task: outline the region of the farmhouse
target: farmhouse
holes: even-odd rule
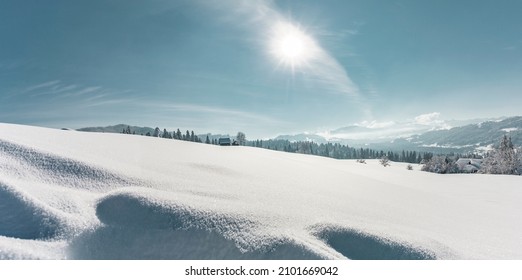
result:
[[[474,173],[478,172],[480,168],[482,163],[482,159],[465,158],[461,158],[457,160],[456,164],[457,164],[460,171],[466,173]]]
[[[218,143],[221,146],[230,146],[231,144],[231,139],[227,137],[223,138],[219,138]]]

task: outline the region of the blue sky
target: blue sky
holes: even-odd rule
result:
[[[444,120],[521,115],[522,97],[522,2],[517,0],[485,1],[386,1],[348,0],[224,1],[130,0],[83,1],[69,0],[32,1],[4,0],[0,2],[0,122],[75,128],[123,123],[172,129],[193,129],[197,132],[227,133],[246,132],[247,138],[268,137],[289,133],[323,131],[353,124],[382,124],[423,121],[437,124]]]

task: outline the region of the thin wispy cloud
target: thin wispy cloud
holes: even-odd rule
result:
[[[108,95],[100,95],[93,98],[92,98],[82,105],[86,108],[93,107],[99,107],[113,105],[119,105],[123,104],[130,105],[134,104],[137,100],[133,98],[122,98],[110,99],[102,100]]]
[[[234,110],[215,106],[208,106],[196,104],[179,104],[157,103],[144,103],[145,106],[160,109],[175,111],[180,112],[188,112],[198,114],[214,115],[216,119],[222,118],[224,117],[229,118],[233,118],[239,120],[259,121],[265,123],[280,124],[285,123],[279,120],[262,115],[238,110]]]
[[[88,101],[94,98],[96,99],[113,96],[120,92],[105,89],[100,86],[86,86],[74,84],[68,84],[59,80],[55,80],[57,81],[48,82],[33,86],[26,89],[23,92],[27,94],[32,98],[46,96],[53,99],[75,99],[77,98],[81,100]]]
[[[93,86],[95,87],[88,87],[81,89],[77,91],[72,91],[61,95],[61,97],[75,97],[80,96],[98,91],[102,88],[98,86]]]
[[[52,80],[54,81],[50,81],[27,87],[21,92],[29,92],[34,91],[40,89],[49,88],[60,83],[60,80]]]
[[[18,96],[25,96],[31,98],[25,104],[28,106],[39,104],[44,97],[47,100],[53,100],[55,106],[59,104],[64,107],[83,109],[110,105],[123,104],[131,104],[137,100],[134,98],[125,97],[131,92],[128,90],[116,90],[99,86],[93,86],[73,84],[69,84],[61,80],[54,80],[30,86],[14,92],[8,96],[12,98]]]
[[[36,92],[33,94],[31,94],[31,97],[36,97],[47,96],[50,98],[55,99],[78,98],[84,98],[87,96],[94,94],[103,88],[99,86],[91,86],[87,87],[78,85],[60,85],[62,86],[57,86],[51,89]]]
[[[282,130],[293,125],[292,124],[280,119],[261,114],[215,105],[205,105],[194,103],[179,103],[171,101],[159,101],[135,100],[134,102],[122,105],[123,110],[116,110],[120,113],[125,112],[140,112],[134,116],[124,114],[120,116],[114,111],[110,117],[114,122],[118,122],[142,124],[148,126],[156,126],[170,130],[178,128],[182,129],[192,129],[200,133],[215,133],[219,134],[228,133],[235,133],[241,130],[251,137],[262,137],[259,131],[264,127],[275,127]]]
[[[35,91],[29,96],[34,97],[36,97],[46,95],[54,95],[65,92],[68,92],[77,88],[79,86],[72,84],[73,85],[68,85],[56,84],[51,87],[44,90],[39,91]]]
[[[22,96],[29,95],[32,97],[35,96],[40,95],[43,93],[52,92],[52,88],[55,87],[60,84],[60,80],[51,80],[53,81],[49,81],[32,85],[20,89],[14,90],[5,94],[1,95],[0,98],[6,99],[15,98],[18,96]]]
[[[55,80],[31,86],[16,92],[12,93],[11,96],[20,95],[27,95],[33,98],[44,96],[49,96],[53,98],[61,98],[79,96],[97,91],[102,88],[98,86],[91,86],[87,87],[74,84],[68,84],[63,82],[59,80]]]

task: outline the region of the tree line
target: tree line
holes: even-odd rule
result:
[[[291,142],[287,140],[279,140],[279,139],[247,141],[245,133],[239,131],[235,138],[239,145],[243,145],[273,150],[295,153],[307,154],[328,157],[338,159],[379,159],[385,156],[392,161],[399,162],[418,163],[429,160],[433,157],[433,153],[426,152],[406,151],[400,152],[377,150],[366,148],[356,148],[338,143],[323,143],[319,144],[312,141],[305,141]],[[155,137],[195,142],[218,145],[218,139],[212,138],[207,134],[204,140],[192,131],[187,130],[183,134],[179,128],[174,131],[170,131],[156,127],[153,131],[140,135]],[[136,134],[131,129],[129,125],[121,132],[124,134]]]
[[[504,135],[498,147],[494,148],[484,155],[481,161],[469,165],[473,165],[476,169],[474,169],[476,173],[491,174],[518,175],[522,175],[522,148],[516,149],[512,143],[511,138],[506,135]],[[446,155],[438,155],[423,163],[421,170],[424,171],[442,174],[451,173],[460,173],[465,172],[457,163],[458,158],[450,157]]]
[[[388,161],[424,164],[420,170],[437,173],[460,173],[464,171],[456,164],[459,158],[482,159],[480,166],[477,166],[478,172],[490,174],[505,174],[522,175],[522,148],[516,149],[512,143],[511,138],[505,135],[501,140],[499,147],[493,149],[483,156],[472,153],[465,154],[453,153],[442,155],[435,155],[431,152],[403,151],[399,152],[395,151],[390,151],[378,150],[367,148],[358,148],[352,147],[338,143],[316,143],[312,141],[300,141],[292,142],[288,140],[276,139],[247,141],[244,133],[239,131],[235,139],[239,145],[243,145],[285,152],[305,154],[327,157],[338,159],[355,159],[359,160],[370,159],[386,159],[386,164]],[[218,145],[218,139],[212,138],[207,134],[204,141],[192,131],[187,130],[183,134],[179,128],[175,131],[168,132],[166,128],[162,131],[157,127],[151,132],[147,132],[144,136],[148,136]],[[125,134],[136,134],[128,126],[121,132]]]
[[[295,153],[307,154],[328,157],[338,159],[379,159],[386,157],[392,161],[398,162],[419,163],[430,160],[435,154],[428,152],[407,151],[403,150],[402,152],[378,150],[367,148],[357,148],[338,143],[321,143],[319,144],[312,141],[300,141],[292,142],[288,140],[274,139],[264,140],[247,141],[248,146],[263,148],[273,150]]]
[[[209,144],[218,145],[218,139],[209,137],[209,134],[206,135],[204,141],[199,135],[195,134],[193,130],[187,130],[183,134],[179,128],[174,131],[168,131],[167,129],[163,129],[163,131],[157,126],[153,131],[144,134],[139,134],[143,136],[148,136],[169,139],[174,139],[178,140]],[[246,141],[246,135],[242,132],[238,132],[236,139],[239,145],[245,145]],[[131,131],[130,125],[126,127],[128,128],[124,128],[121,133],[126,134],[136,134],[135,131]]]

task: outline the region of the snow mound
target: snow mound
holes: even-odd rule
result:
[[[24,239],[48,239],[56,236],[59,232],[63,225],[60,217],[55,214],[49,209],[29,197],[17,192],[12,188],[0,181],[0,235],[2,236],[19,238]]]
[[[13,172],[21,178],[28,176],[38,177],[38,179],[57,185],[74,188],[95,189],[106,189],[116,185],[129,185],[129,181],[118,176],[110,173],[105,170],[91,166],[87,164],[60,156],[47,153],[43,153],[31,148],[0,140],[0,155],[2,155],[0,162],[4,165],[3,169],[10,168]]]
[[[436,259],[436,254],[420,248],[404,243],[393,241],[380,236],[374,235],[352,229],[329,225],[316,228],[315,235],[326,242],[330,246],[348,258],[355,260],[427,260]]]
[[[9,260],[16,259],[20,260],[51,259],[62,259],[65,253],[66,241],[49,241],[31,240],[11,238],[0,236],[0,260]]]
[[[385,168],[376,160],[369,160],[363,165],[353,161],[271,151],[249,147],[225,147],[135,135],[78,132],[8,124],[0,124],[0,259],[431,259],[522,259],[522,224],[518,214],[522,212],[522,176],[461,175],[440,175],[406,169],[406,164],[394,163]]]
[[[253,236],[249,236],[249,230],[256,226],[252,221],[210,212],[203,212],[186,206],[169,203],[153,197],[151,194],[143,195],[138,191],[113,194],[107,196],[100,200],[96,207],[96,214],[104,225],[75,239],[70,248],[69,257],[80,259],[320,259],[320,256],[290,240],[264,240],[263,246],[252,246],[260,241]]]

